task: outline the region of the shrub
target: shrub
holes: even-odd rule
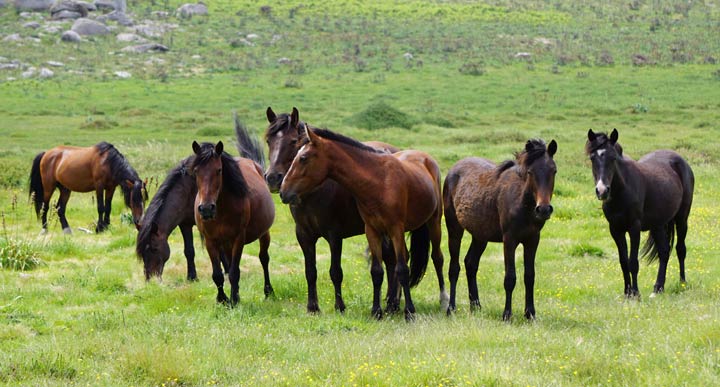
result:
[[[391,127],[397,127],[407,129],[411,129],[415,121],[407,114],[396,109],[381,101],[368,106],[365,110],[354,115],[349,118],[350,124],[357,127],[372,130]]]
[[[458,70],[461,74],[475,76],[483,76],[486,72],[481,63],[473,62],[469,62],[463,64]]]
[[[38,255],[38,247],[29,241],[21,239],[5,238],[0,239],[0,269],[18,270],[21,271],[31,270],[43,264]]]

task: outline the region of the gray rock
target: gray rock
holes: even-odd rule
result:
[[[6,0],[0,0],[0,8],[5,7],[7,4]]]
[[[56,20],[65,19],[74,19],[79,18],[77,17],[70,17],[74,14],[80,15],[79,17],[86,17],[88,16],[88,9],[83,5],[74,0],[58,0],[50,9],[51,17]],[[60,13],[63,16],[59,16]]]
[[[41,68],[39,75],[40,78],[50,78],[54,76],[54,72],[51,70],[47,68]]]
[[[131,73],[124,71],[116,71],[114,74],[118,77],[123,79],[127,79],[132,77]]]
[[[169,12],[163,11],[153,11],[151,14],[154,18],[159,19],[166,19],[170,16]]]
[[[52,14],[52,19],[57,20],[71,20],[78,19],[85,16],[80,13],[66,10],[61,10],[63,11],[59,11]]]
[[[194,16],[207,15],[208,13],[208,9],[206,5],[202,3],[198,3],[196,4],[185,4],[177,9],[177,13],[180,17],[185,18],[190,18]]]
[[[74,31],[70,30],[69,31],[65,31],[61,36],[61,40],[65,42],[79,42],[82,40],[80,34]]]
[[[98,11],[111,11],[115,10],[115,5],[114,0],[95,0],[94,3],[93,3]]]
[[[120,51],[128,53],[144,53],[152,51],[153,52],[166,52],[170,49],[168,47],[157,43],[146,43],[148,44],[143,44],[132,46],[125,47]]]
[[[134,25],[134,21],[125,13],[118,11],[113,11],[104,16],[108,18],[107,19],[115,21],[119,24],[125,26],[130,26]]]
[[[21,73],[21,76],[24,78],[29,78],[35,75],[36,73],[36,68],[34,67],[30,67],[25,71]]]
[[[520,59],[529,59],[531,58],[531,54],[527,52],[519,52],[515,54],[514,57]]]
[[[110,33],[110,31],[107,26],[97,21],[85,18],[80,18],[75,21],[71,29],[77,33],[81,35],[104,35]]]
[[[19,64],[15,63],[4,63],[0,64],[0,70],[12,70],[17,69],[21,66]]]
[[[24,28],[38,29],[41,25],[40,23],[33,21],[22,24]]]
[[[97,8],[95,4],[89,2],[83,1],[74,1],[78,4],[83,6],[87,11],[92,12],[97,11]]]
[[[55,34],[59,33],[63,29],[61,25],[55,25],[49,24],[42,27],[42,28],[46,33]]]
[[[22,41],[20,34],[16,33],[8,35],[1,40],[4,42],[18,42]]]
[[[14,5],[17,10],[34,11],[45,11],[51,8],[55,0],[14,0]]]
[[[165,33],[172,29],[177,28],[177,24],[173,24],[158,22],[150,22],[146,21],[146,23],[137,25],[134,28],[135,32],[149,38],[158,38],[162,37]]]
[[[124,42],[133,42],[146,43],[147,41],[146,39],[136,34],[130,33],[121,33],[116,36],[117,41]]]
[[[64,63],[56,61],[47,61],[46,64],[53,67],[63,67],[65,66]]]

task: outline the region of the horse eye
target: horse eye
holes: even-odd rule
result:
[[[290,142],[291,145],[296,145],[298,141],[296,140],[298,139],[295,139],[291,141]]]
[[[216,172],[217,175],[220,175],[222,171],[221,167],[220,169],[219,167]]]
[[[307,156],[305,155],[301,155],[299,159],[301,163],[305,163],[307,160]]]

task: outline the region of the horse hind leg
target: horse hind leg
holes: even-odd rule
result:
[[[471,310],[480,310],[481,306],[477,284],[477,273],[479,266],[479,261],[487,246],[487,241],[483,241],[474,237],[473,236],[471,243],[464,260],[466,271],[466,275],[468,283],[469,301]]]
[[[341,266],[342,248],[342,239],[338,237],[328,238],[331,256],[331,260],[329,274],[333,284],[335,296],[335,310],[343,314],[346,308],[342,295],[343,270]]]
[[[686,246],[685,241],[688,229],[687,219],[687,215],[684,216],[676,217],[675,221],[676,225],[676,252],[678,257],[680,276],[680,280],[682,284],[686,284],[685,270]]]
[[[69,225],[65,215],[66,208],[71,192],[70,190],[62,186],[59,186],[60,194],[56,207],[57,213],[61,224],[62,230],[64,234],[72,234],[72,230]]]
[[[429,226],[431,249],[431,257],[438,280],[439,294],[439,300],[442,311],[449,311],[449,302],[450,298],[445,288],[444,274],[443,273],[444,259],[441,248],[441,243],[442,233],[440,221],[440,212],[438,212],[437,218],[433,220]]]
[[[261,263],[263,269],[264,281],[264,294],[266,298],[272,295],[274,292],[273,288],[270,282],[269,271],[269,262],[270,258],[268,252],[271,239],[269,232],[267,232],[259,238],[259,243],[260,247],[259,252],[259,259]]]
[[[663,225],[663,226],[655,228],[650,231],[651,236],[654,240],[659,260],[659,264],[656,282],[653,289],[652,298],[656,294],[663,292],[666,279],[667,266],[669,261],[670,243],[668,232],[668,227],[673,227],[671,226]]]
[[[317,237],[309,237],[301,233],[296,230],[296,237],[304,256],[305,275],[308,291],[307,312],[311,314],[319,313],[320,311],[318,300],[317,291],[316,245]]]
[[[456,310],[456,294],[457,284],[459,277],[460,270],[459,257],[462,239],[464,230],[458,221],[452,204],[446,201],[445,212],[445,220],[448,233],[448,247],[450,256],[448,276],[450,283],[450,295],[447,313],[449,315]]]

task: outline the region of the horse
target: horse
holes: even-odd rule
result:
[[[525,296],[525,318],[533,320],[536,314],[534,303],[535,259],[542,228],[553,212],[551,202],[554,186],[554,180],[557,169],[553,157],[557,150],[557,143],[553,140],[547,145],[541,140],[532,139],[527,142],[523,151],[516,154],[515,160],[509,160],[497,165],[486,159],[473,157],[460,160],[449,171],[443,186],[443,198],[450,256],[449,273],[451,288],[448,315],[455,310],[456,287],[460,271],[459,258],[462,237],[465,229],[472,235],[472,241],[464,260],[468,285],[471,309],[479,309],[481,305],[479,300],[476,277],[480,258],[489,242],[503,242],[505,272],[504,285],[506,300],[502,318],[508,322],[512,315],[512,293],[516,283],[515,252],[519,244],[523,245]]]
[[[109,226],[112,200],[116,186],[120,186],[123,193],[125,205],[131,209],[134,225],[139,229],[147,194],[146,183],[141,180],[125,158],[113,145],[106,142],[101,142],[91,147],[59,146],[36,155],[31,168],[29,194],[34,202],[36,215],[42,219],[43,232],[47,232],[47,216],[50,200],[57,187],[61,192],[56,207],[63,232],[68,234],[72,232],[65,215],[66,207],[71,191],[80,192],[96,191],[98,217],[96,232],[102,232]]]
[[[442,202],[440,194],[440,170],[436,162],[425,152],[409,150],[388,154],[350,138],[324,129],[311,129],[303,124],[303,132],[307,142],[298,151],[280,187],[281,200],[285,203],[302,203],[306,194],[314,190],[329,177],[350,192],[355,199],[359,213],[365,224],[365,233],[372,255],[371,272],[373,287],[372,315],[382,319],[383,312],[380,306],[380,289],[383,280],[382,255],[382,240],[387,237],[392,244],[396,259],[385,259],[388,271],[394,271],[397,281],[388,281],[388,309],[393,310],[399,283],[405,296],[405,317],[409,320],[414,318],[415,310],[409,288],[419,283],[428,264],[429,246],[432,242],[432,253],[434,262],[442,262],[440,219],[442,215]],[[408,265],[408,253],[404,237],[405,231],[411,231],[410,269]]]
[[[343,313],[346,307],[342,295],[342,287],[343,273],[341,265],[342,247],[343,239],[358,235],[364,234],[365,226],[352,194],[332,179],[327,179],[316,189],[306,194],[301,202],[293,203],[289,206],[294,220],[296,237],[304,255],[306,280],[308,288],[307,312],[312,313],[320,313],[316,285],[317,280],[316,257],[316,244],[319,238],[325,239],[329,245],[331,254],[330,275],[334,287],[335,297],[335,310]],[[269,148],[270,164],[266,172],[265,177],[271,192],[277,193],[284,177],[300,147],[306,143],[306,138],[301,132],[303,124],[299,119],[299,111],[294,107],[291,114],[284,113],[277,115],[269,106],[266,112],[269,125],[264,136]],[[444,280],[442,272],[442,261],[434,262],[441,293],[441,305],[445,306],[449,297],[444,290]],[[369,141],[364,144],[388,153],[393,153],[399,151],[393,145],[375,141]],[[382,257],[394,256],[391,244],[384,240]],[[393,280],[393,273],[388,270],[389,282]]]
[[[272,197],[263,177],[262,159],[254,160],[243,158],[234,159],[224,151],[222,140],[216,144],[208,143],[198,144],[195,140],[192,145],[195,155],[191,164],[192,174],[195,178],[198,191],[194,203],[194,214],[197,227],[204,239],[206,248],[211,260],[213,271],[212,277],[218,291],[216,299],[218,303],[229,303],[234,307],[239,300],[239,265],[244,245],[259,239],[260,248],[259,257],[264,273],[264,291],[266,298],[273,292],[268,273],[270,235],[269,229],[274,220],[275,211]],[[221,267],[221,256],[224,252],[227,256],[231,289],[229,300],[223,289],[224,276]]]
[[[179,226],[184,244],[184,253],[187,263],[187,280],[192,281],[197,279],[196,269],[194,260],[195,254],[192,229],[195,224],[194,204],[197,191],[195,179],[190,173],[190,166],[193,156],[189,156],[172,168],[149,204],[136,240],[136,256],[144,262],[144,271],[147,281],[153,276],[162,277],[164,266],[170,256],[170,247],[168,243],[168,236]],[[242,157],[265,161],[262,149],[254,138],[250,136],[246,128],[235,114],[234,119],[238,151]],[[224,254],[221,254],[221,263],[227,273],[228,267]]]
[[[659,268],[651,297],[664,291],[667,265],[674,238],[677,233],[676,253],[678,257],[681,283],[685,283],[686,236],[688,228],[688,218],[692,204],[694,187],[694,175],[688,163],[676,152],[669,150],[660,150],[652,152],[635,161],[624,155],[621,145],[617,142],[619,135],[617,129],[613,129],[609,137],[604,133],[596,133],[589,129],[585,150],[591,161],[593,177],[596,183],[595,192],[598,199],[602,201],[603,212],[608,222],[611,235],[616,245],[624,280],[624,295],[629,298],[639,298],[640,294],[637,279],[639,268],[638,256],[641,231],[650,231],[641,253],[651,263],[659,257]],[[630,239],[630,253],[628,258],[626,232]]]

